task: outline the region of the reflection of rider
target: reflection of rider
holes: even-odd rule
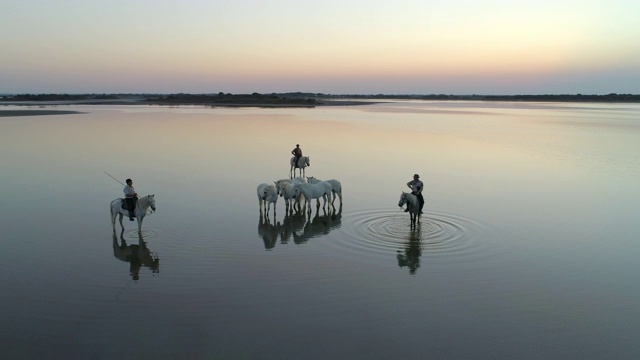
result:
[[[150,268],[154,274],[159,272],[159,258],[147,248],[144,240],[140,236],[138,244],[127,245],[127,244],[123,236],[124,230],[120,233],[121,245],[118,241],[115,231],[113,234],[113,246],[114,256],[122,261],[130,263],[130,274],[135,281],[139,280],[140,276],[139,277],[140,268],[143,266]]]
[[[295,148],[290,152],[294,155],[295,159],[294,163],[295,167],[299,167],[299,161],[302,156],[302,151],[299,144],[296,144],[296,148]]]
[[[424,186],[423,182],[419,180],[419,176],[418,174],[414,174],[413,180],[407,183],[407,186],[412,190],[411,194],[415,195],[418,199],[419,203],[419,213],[422,214],[422,210],[424,205],[424,199],[422,193],[423,188]],[[404,212],[409,212],[409,205],[407,202],[407,208]]]
[[[415,275],[417,271],[420,266],[420,259],[422,252],[420,237],[420,232],[418,231],[416,232],[412,232],[408,242],[403,250],[404,254],[402,254],[398,250],[397,258],[398,264],[401,268],[407,266],[411,275]]]
[[[125,197],[125,209],[129,210],[129,217],[130,221],[134,221],[134,211],[136,206],[137,200],[137,194],[132,184],[132,179],[126,179],[126,185],[123,190]]]

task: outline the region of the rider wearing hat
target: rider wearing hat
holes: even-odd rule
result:
[[[423,182],[419,180],[419,175],[414,173],[413,180],[408,182],[407,185],[411,190],[411,194],[415,195],[418,199],[419,203],[419,213],[422,214],[422,210],[424,205],[424,199],[422,193],[424,186]],[[409,206],[407,203],[407,208],[404,212],[409,212]]]

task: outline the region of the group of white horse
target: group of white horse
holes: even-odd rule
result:
[[[335,199],[339,198],[342,207],[342,185],[338,180],[332,179],[324,181],[313,177],[298,177],[291,179],[281,179],[276,181],[272,184],[264,183],[258,185],[257,190],[260,211],[264,210],[268,216],[272,203],[274,210],[274,217],[276,213],[276,205],[279,197],[282,197],[285,203],[287,213],[297,210],[298,211],[305,207],[310,214],[311,210],[311,201],[316,198],[317,209],[320,207],[320,199],[323,198],[323,209],[330,205],[334,207]],[[303,198],[304,200],[304,206],[300,205]]]

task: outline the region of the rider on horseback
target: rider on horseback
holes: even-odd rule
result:
[[[422,210],[424,205],[424,198],[422,194],[423,189],[424,185],[422,181],[419,180],[419,176],[418,174],[414,174],[413,180],[407,183],[407,185],[412,191],[411,193],[417,197],[419,202],[419,214],[422,214]],[[407,204],[407,208],[406,208],[405,212],[409,212],[409,204]]]
[[[123,191],[125,195],[125,209],[129,211],[129,217],[130,221],[134,221],[134,211],[136,206],[137,198],[137,194],[132,184],[132,180],[127,178],[126,183],[127,184],[124,188]]]
[[[302,156],[302,151],[299,144],[296,144],[296,148],[293,149],[291,153],[293,154],[295,158],[294,165],[297,168],[299,168],[299,161]]]

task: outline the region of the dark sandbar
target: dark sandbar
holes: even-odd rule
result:
[[[7,117],[30,116],[53,115],[55,115],[83,114],[78,111],[56,110],[34,110],[30,109],[28,110],[0,110],[0,117]]]

